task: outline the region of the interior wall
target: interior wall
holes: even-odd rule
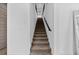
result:
[[[49,40],[51,49],[52,48],[54,48],[54,54],[73,54],[73,12],[74,10],[78,10],[79,8],[79,4],[76,3],[76,4],[60,3],[56,3],[52,4],[48,4],[46,11],[47,10],[46,12],[45,10],[45,16],[47,21],[49,25],[52,30],[51,32],[47,30],[49,29],[47,27],[46,29]],[[17,4],[16,3],[14,4],[8,4],[8,13],[7,28],[7,37],[8,35],[7,40],[8,40],[7,44],[8,50],[8,54],[30,54],[30,50],[32,38],[34,30],[33,31],[35,23],[36,20],[33,8],[31,10],[30,5],[31,4],[23,4],[25,3],[21,4],[23,3],[19,4],[21,3]],[[54,41],[53,43],[53,39],[54,37]],[[34,16],[33,17],[33,18],[30,17]],[[54,30],[53,28],[54,25]],[[45,26],[46,28],[46,25]]]
[[[72,4],[68,3],[55,3],[54,6],[54,21],[55,27],[54,25],[55,30],[54,39],[54,54],[68,54],[66,55],[71,54],[69,55],[73,54],[73,12],[74,10],[78,10],[79,8],[79,4],[75,3],[77,4],[71,3]]]
[[[30,39],[31,41],[30,42],[32,43],[34,32],[36,24],[37,19],[36,15],[37,17],[36,13],[34,3],[31,3],[30,12]]]
[[[11,4],[13,3],[10,4],[9,2],[8,7],[8,12],[7,10],[8,14],[7,25],[7,41],[8,39],[7,45],[8,49],[6,50],[8,50],[8,54],[12,55],[11,54],[17,55],[15,54],[22,55],[30,54],[30,45],[31,47],[30,43],[31,45],[30,40],[30,4],[26,3],[27,4],[23,3],[16,3],[18,4],[15,3]]]
[[[75,38],[74,43],[75,41],[74,46],[74,52],[75,54],[79,54],[79,33],[78,35],[79,31],[79,24],[78,26],[79,22],[78,19],[79,21],[79,15],[78,17],[79,13],[79,10],[75,10],[74,13],[74,24],[73,28],[74,32],[74,40]]]
[[[76,4],[72,3],[53,3],[55,4],[51,3],[53,4],[46,4],[46,8],[44,14],[45,17],[49,25],[52,30],[51,32],[49,31],[46,25],[45,23],[45,25],[48,37],[50,43],[50,47],[53,48],[54,48],[54,53],[52,49],[52,53],[57,54],[55,55],[59,55],[68,54],[66,55],[71,54],[69,55],[74,54],[73,52],[74,48],[72,47],[74,47],[73,43],[74,45],[73,40],[74,40],[73,37],[73,11],[75,10],[79,10],[79,4],[75,3]]]
[[[52,3],[48,4],[46,4],[45,8],[44,15],[51,30],[52,31],[49,31],[45,22],[44,22],[47,34],[50,46],[52,50],[51,50],[53,54],[54,42],[54,4]]]

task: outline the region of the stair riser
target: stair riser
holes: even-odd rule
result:
[[[34,37],[46,37],[48,35],[34,35]]]
[[[32,49],[32,52],[51,52],[51,50],[49,49],[44,49],[46,50],[42,49],[44,50],[40,49],[35,50],[37,49]]]
[[[35,34],[47,34],[44,32],[35,32]]]
[[[41,53],[43,52],[39,53],[32,52],[31,55],[51,55],[51,53]]]
[[[50,43],[46,42],[42,43],[44,42],[34,42],[31,44],[35,44],[38,45],[36,44],[41,45],[45,45],[46,43],[46,45]]]
[[[43,39],[34,39],[33,43],[37,43],[35,42],[40,43],[48,43],[48,40],[46,39],[47,40]]]
[[[49,51],[33,51],[32,53],[44,54],[49,54],[51,52]]]
[[[39,38],[35,37],[34,39],[39,40],[43,39],[41,40],[45,39],[44,40],[46,39],[47,41],[47,38]]]
[[[45,45],[41,46],[43,45],[32,45],[38,48],[43,48],[45,47],[49,48],[47,44],[47,46]]]
[[[32,46],[37,45],[39,45],[42,46],[40,45],[44,46],[42,45],[46,46],[50,46],[47,44],[38,44],[32,43]]]
[[[32,41],[41,41],[39,42],[44,41],[49,41],[46,39],[35,39]]]

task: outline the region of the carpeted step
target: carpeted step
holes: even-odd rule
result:
[[[48,44],[48,41],[33,41],[33,44]]]
[[[32,39],[38,39],[36,40],[41,39],[47,39],[47,37],[35,37]]]
[[[47,46],[34,46],[33,45],[32,50],[49,50],[49,47]]]
[[[49,41],[46,39],[33,39],[33,41],[41,41],[39,42],[44,41]]]
[[[51,55],[51,52],[50,54],[51,50],[49,48],[47,49],[33,49],[31,55]]]
[[[47,34],[44,32],[35,32],[35,34]]]
[[[44,25],[42,17],[41,19],[37,19],[37,21],[34,34],[32,45],[31,51],[31,55],[51,55],[51,49],[50,49],[48,40],[47,36]]]
[[[39,52],[34,51],[30,54],[33,55],[51,55],[51,53],[50,52],[38,51]]]
[[[34,34],[35,37],[41,37],[48,36],[44,33],[40,34]]]

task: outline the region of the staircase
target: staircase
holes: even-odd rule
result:
[[[43,24],[43,19],[42,18],[38,18],[37,21],[35,30],[32,44],[31,51],[31,55],[51,55],[51,49],[50,49],[48,40],[47,35],[45,29],[44,22]]]

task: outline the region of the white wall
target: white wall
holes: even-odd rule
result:
[[[77,4],[67,4],[69,3],[64,4],[66,3],[62,4],[57,3],[55,4],[54,5],[54,22],[55,26],[54,29],[55,27],[54,41],[55,45],[54,43],[54,50],[55,48],[54,52],[55,50],[54,54],[73,54],[73,12],[74,10],[78,10],[79,8],[79,4],[75,3]]]
[[[21,53],[21,55],[30,54],[30,43],[31,45],[30,40],[30,4],[25,3],[27,4],[23,3],[24,4],[21,3],[17,4],[19,3],[15,4],[17,3],[11,4],[9,2],[8,6],[7,10],[8,8],[8,13],[7,26],[7,35],[8,37],[7,38],[8,42],[7,40],[7,45],[8,49],[6,50],[8,50],[8,54],[16,54],[20,55]]]
[[[36,15],[35,6],[34,8],[34,3],[32,3],[30,9],[30,39],[32,44],[32,41],[33,37],[36,24],[37,19]]]
[[[79,20],[78,22],[79,18],[79,15],[78,17],[79,13],[79,10],[75,10],[74,13],[74,28],[73,26],[74,30],[73,28],[74,32],[74,40],[75,38],[74,43],[75,41],[74,46],[74,50],[75,54],[79,54],[79,25],[78,27]]]
[[[24,4],[24,3],[22,4],[8,4],[8,13],[7,28],[7,36],[8,34],[7,40],[8,54],[30,54],[30,49],[33,36],[35,26],[36,22],[36,18],[35,17],[36,15],[34,9],[33,10],[33,5],[29,4]],[[52,30],[52,32],[48,31],[48,28],[46,28],[46,29],[48,37],[50,43],[50,47],[53,48],[54,48],[54,54],[73,54],[73,12],[74,10],[78,10],[79,8],[79,4],[75,3],[77,4],[67,4],[69,3],[63,4],[56,3],[54,4],[47,4],[46,8],[47,6],[47,8],[44,15],[45,15],[46,18],[49,25]],[[54,29],[53,31],[53,27],[54,25]],[[32,7],[30,7],[31,5]],[[44,26],[46,27],[46,25]],[[54,41],[53,39],[54,37]]]
[[[74,51],[73,47],[74,49],[73,43],[74,45],[73,40],[73,11],[75,10],[79,10],[79,4],[76,3],[76,4],[71,3],[73,4],[68,3],[70,4],[66,3],[55,3],[53,4],[47,4],[46,7],[45,14],[44,14],[49,25],[52,30],[51,32],[49,31],[48,30],[47,26],[45,25],[48,36],[48,37],[50,44],[51,49],[54,48],[54,54],[57,54],[55,55],[60,54],[58,55],[63,54],[61,55],[66,54],[74,54],[73,51],[74,53],[73,49]],[[54,29],[53,27],[54,25]],[[53,51],[52,52],[53,54]]]
[[[45,23],[44,21],[45,26],[48,37],[49,42],[50,46],[50,48],[53,49],[54,45],[54,4],[52,3],[48,4],[46,4],[45,8],[44,15],[47,21],[49,26],[52,31],[49,31],[46,24]],[[54,50],[52,50],[52,51],[53,51]]]

